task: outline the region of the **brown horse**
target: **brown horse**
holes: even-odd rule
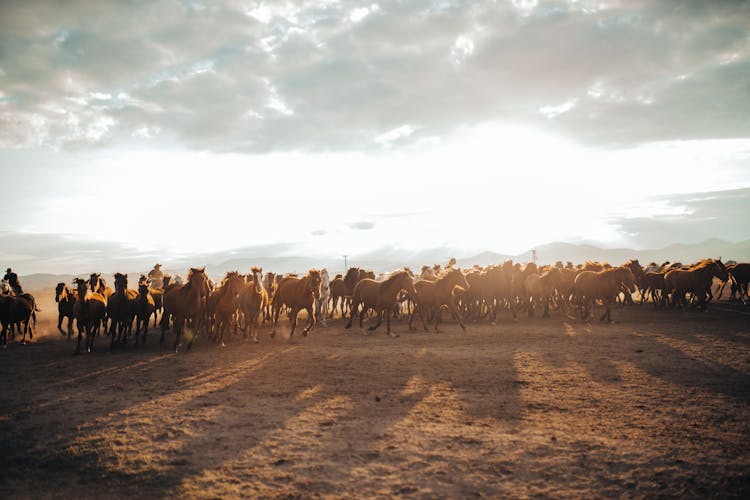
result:
[[[563,275],[559,268],[553,267],[541,275],[533,274],[527,276],[525,286],[529,301],[529,305],[528,313],[529,317],[534,317],[534,311],[535,303],[540,300],[544,302],[544,307],[543,318],[549,317],[549,304],[551,299],[555,292],[559,290],[560,285],[563,279]]]
[[[269,301],[267,293],[261,281],[262,269],[257,267],[252,267],[252,280],[244,285],[240,290],[239,295],[239,308],[244,318],[244,323],[243,327],[245,338],[250,335],[254,342],[258,342],[257,331],[261,311],[264,310]]]
[[[236,312],[238,307],[238,295],[241,288],[244,283],[244,277],[240,275],[238,271],[226,272],[225,278],[222,281],[222,285],[215,290],[208,298],[206,306],[209,322],[209,327],[213,340],[217,341],[223,348],[224,344],[224,334],[228,330]]]
[[[416,297],[416,292],[411,275],[406,271],[397,271],[384,281],[378,282],[369,278],[362,279],[354,287],[352,298],[352,303],[349,321],[345,327],[350,329],[355,315],[359,314],[359,328],[363,329],[363,319],[367,309],[373,309],[378,315],[377,323],[369,328],[368,331],[373,331],[381,325],[385,316],[388,336],[395,336],[391,332],[391,314],[398,307],[400,292],[405,290],[409,297]],[[361,312],[358,308],[362,305]]]
[[[273,319],[273,328],[270,336],[275,336],[277,323],[281,308],[285,305],[290,308],[291,336],[293,336],[299,311],[305,309],[308,315],[308,323],[303,332],[304,337],[309,333],[315,324],[314,309],[314,302],[320,297],[321,274],[316,270],[310,270],[307,275],[302,278],[294,277],[285,277],[279,282],[277,290],[272,299]]]
[[[272,321],[272,311],[271,306],[270,299],[274,294],[276,287],[276,277],[275,273],[271,272],[267,272],[263,278],[262,285],[266,295],[266,302],[263,307],[263,323],[270,322]]]
[[[208,295],[209,287],[205,268],[191,268],[188,277],[186,284],[172,284],[165,291],[163,298],[164,309],[161,322],[162,333],[159,344],[163,344],[166,332],[169,327],[169,320],[173,319],[175,338],[173,349],[177,352],[179,346],[187,324],[191,326],[192,332],[187,341],[186,349],[190,350],[195,337],[195,331],[205,311],[205,299]]]
[[[145,344],[146,335],[148,331],[148,327],[151,315],[156,316],[155,307],[155,300],[150,291],[151,290],[145,282],[138,286],[138,295],[135,306],[136,325],[135,344],[137,346],[139,342],[139,335],[141,331],[141,327],[143,327],[143,333],[140,339],[141,343]]]
[[[698,304],[701,309],[705,311],[708,295],[710,301],[710,288],[714,277],[725,282],[728,278],[727,272],[721,260],[706,259],[687,269],[672,269],[665,274],[665,281],[666,291],[672,294],[672,306],[676,305],[682,307],[687,305],[686,293],[692,293],[698,300]]]
[[[87,280],[76,278],[74,282],[77,288],[77,300],[74,306],[74,313],[76,320],[78,332],[78,339],[75,354],[79,354],[80,352],[83,333],[85,332],[86,336],[86,351],[91,352],[93,348],[95,339],[99,332],[100,326],[104,324],[106,313],[106,302],[104,298],[100,293],[87,291]]]
[[[75,317],[74,312],[74,306],[77,299],[77,292],[69,289],[65,283],[58,283],[56,287],[55,300],[58,304],[58,321],[57,326],[62,335],[66,337],[66,334],[61,325],[64,318],[68,319],[67,324],[67,337],[69,341],[72,336],[73,329],[72,324]]]
[[[346,317],[346,308],[350,303],[354,288],[359,281],[364,277],[368,277],[366,271],[352,267],[347,270],[347,272],[343,278],[338,276],[330,282],[330,295],[332,302],[332,306],[329,315],[329,319],[333,319],[337,304],[340,303],[341,317]]]
[[[605,303],[605,311],[599,320],[611,322],[611,306],[624,286],[630,293],[634,288],[634,279],[631,269],[624,267],[618,267],[599,271],[581,271],[575,279],[574,294],[577,303],[580,308],[582,320],[587,321],[595,300],[600,299]]]
[[[518,264],[514,265],[512,261],[508,260],[501,265],[495,266],[491,266],[484,271],[485,279],[485,300],[487,304],[491,318],[492,324],[496,324],[498,309],[508,306],[510,308],[513,319],[517,319],[516,308],[516,301],[519,293],[525,294],[524,287],[517,285],[523,278],[523,272]],[[527,271],[531,273],[535,272],[536,266]]]
[[[412,330],[412,325],[415,315],[419,314],[426,332],[427,328],[425,319],[426,315],[434,314],[435,322],[435,331],[438,331],[438,326],[441,320],[441,312],[443,307],[447,307],[453,318],[465,332],[466,328],[458,313],[455,302],[455,287],[460,287],[467,291],[470,287],[463,273],[458,269],[451,269],[434,281],[420,280],[414,283],[416,293],[415,300],[415,307],[409,319],[409,330]]]

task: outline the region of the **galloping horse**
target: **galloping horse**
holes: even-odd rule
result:
[[[208,294],[208,278],[205,273],[205,268],[191,268],[186,284],[172,284],[165,292],[163,299],[164,310],[161,321],[162,333],[159,344],[163,344],[166,331],[169,327],[169,321],[172,316],[175,333],[175,341],[172,349],[177,350],[187,322],[190,321],[195,329],[199,317],[205,310],[205,298]],[[193,334],[189,338],[186,346],[187,350],[191,348],[195,335]]]
[[[382,324],[383,318],[386,317],[387,332],[388,336],[396,336],[391,334],[391,314],[399,304],[400,291],[405,291],[409,297],[416,297],[416,292],[411,275],[406,271],[395,272],[388,278],[381,283],[369,278],[360,280],[356,285],[353,292],[351,309],[349,321],[345,327],[350,329],[355,315],[359,314],[359,328],[363,329],[363,319],[367,309],[373,309],[378,315],[377,323],[369,328],[369,331],[373,331]],[[361,311],[358,309],[361,304]]]
[[[243,285],[239,293],[239,308],[244,318],[244,323],[243,328],[246,339],[248,335],[252,336],[254,342],[258,342],[257,331],[260,314],[264,309],[269,301],[268,296],[264,287],[261,282],[262,269],[257,267],[252,267],[252,281]]]
[[[320,295],[321,276],[318,270],[310,270],[307,275],[302,278],[292,277],[285,277],[279,282],[277,290],[272,299],[273,321],[273,328],[270,336],[275,336],[278,319],[282,306],[286,305],[291,309],[290,314],[291,329],[290,338],[294,333],[298,314],[301,309],[306,309],[308,316],[308,323],[303,332],[304,337],[309,333],[315,324],[314,304]]]
[[[341,316],[343,319],[346,315],[345,311],[348,300],[350,301],[354,288],[358,281],[363,278],[364,271],[353,267],[348,270],[343,278],[336,277],[330,284],[331,292],[332,305],[328,319],[332,319],[340,299]]]
[[[600,319],[602,321],[606,320],[611,323],[611,306],[623,286],[631,293],[634,288],[634,279],[631,269],[624,267],[617,267],[596,272],[587,270],[579,273],[575,280],[574,294],[581,311],[581,320],[587,320],[595,300],[600,298],[604,303],[606,309]]]
[[[224,347],[224,334],[229,328],[235,313],[238,307],[238,295],[241,288],[244,283],[244,277],[240,275],[238,271],[227,272],[222,282],[222,286],[218,288],[209,296],[206,307],[209,318],[209,322],[212,338]]]
[[[427,328],[425,318],[427,314],[433,313],[435,318],[435,331],[438,331],[438,326],[441,320],[441,312],[443,307],[447,307],[453,317],[465,332],[466,328],[460,317],[456,308],[454,292],[456,287],[460,287],[465,290],[469,290],[469,285],[460,269],[451,269],[434,281],[419,280],[413,284],[416,292],[415,301],[415,307],[409,319],[409,330],[412,330],[412,325],[415,315],[419,313],[425,332]]]
[[[140,339],[141,343],[145,344],[146,335],[148,331],[148,327],[151,315],[156,316],[155,307],[155,300],[150,291],[148,284],[143,283],[138,286],[138,295],[135,308],[136,324],[135,345],[137,346],[139,342],[139,336],[141,329],[141,325],[143,328],[143,333]]]
[[[74,306],[74,313],[76,320],[78,332],[78,339],[75,354],[80,354],[82,337],[84,332],[86,333],[86,351],[89,352],[93,349],[95,337],[98,335],[100,326],[104,324],[106,313],[106,303],[104,297],[98,293],[87,291],[87,280],[76,278],[74,282],[77,288],[77,300]]]
[[[687,269],[672,269],[665,274],[665,281],[666,291],[672,294],[672,304],[682,307],[687,304],[686,293],[692,293],[698,298],[699,306],[704,311],[707,302],[706,298],[710,293],[710,287],[714,277],[726,282],[728,278],[727,272],[721,260],[706,259]]]
[[[525,286],[529,301],[528,316],[534,317],[534,307],[537,300],[544,300],[544,311],[542,317],[546,318],[549,317],[549,302],[555,291],[558,291],[563,278],[560,268],[554,267],[541,275],[533,274],[527,276]]]
[[[110,321],[109,331],[110,339],[110,349],[114,348],[116,342],[127,343],[127,339],[132,329],[132,325],[135,315],[138,293],[134,290],[127,288],[128,284],[128,279],[127,274],[117,273],[114,276],[115,291],[106,301],[106,307],[107,315]]]
[[[55,301],[58,303],[58,319],[57,326],[62,335],[65,336],[65,333],[62,328],[62,324],[63,318],[68,318],[67,325],[67,337],[69,341],[73,330],[72,323],[75,317],[74,312],[74,306],[77,299],[77,292],[69,289],[65,283],[58,283],[56,287]]]
[[[272,321],[272,311],[270,302],[270,298],[274,295],[276,287],[276,277],[275,273],[271,272],[267,272],[264,277],[262,283],[266,296],[266,302],[263,307],[263,323]]]

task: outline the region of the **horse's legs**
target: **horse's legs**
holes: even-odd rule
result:
[[[272,315],[272,331],[270,334],[271,337],[274,337],[276,332],[276,327],[278,320],[278,319],[280,312],[280,305],[276,304],[273,304],[272,307],[271,311]]]
[[[75,352],[74,350],[74,354],[79,354],[80,352],[81,344],[83,335],[83,331],[85,327],[81,322],[79,318],[77,318],[76,321],[78,332],[77,346]]]
[[[349,320],[345,326],[345,330],[351,328],[353,321],[353,319],[356,313],[359,306],[359,304],[358,303],[355,307],[354,303],[353,306],[350,312]],[[345,317],[342,314],[342,318]]]
[[[544,318],[548,318],[550,317],[549,310],[550,303],[550,299],[549,295],[545,297],[545,299],[543,317]]]
[[[381,310],[383,311],[377,311],[378,315],[376,324],[373,325],[368,328],[368,331],[373,331],[377,329],[382,323],[383,319],[383,315],[388,313],[383,312],[386,310]]]
[[[462,320],[460,316],[460,314],[452,300],[449,303],[449,310],[454,320],[457,321],[460,326],[464,332],[466,331],[466,327]]]
[[[308,334],[316,324],[316,320],[315,316],[313,312],[313,305],[311,304],[305,308],[308,314],[308,323],[303,332],[303,336],[307,336]]]
[[[291,326],[290,338],[293,336],[296,326],[299,309],[296,306],[291,308],[290,315],[289,315]]]

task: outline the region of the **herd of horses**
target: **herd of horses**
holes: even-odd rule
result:
[[[205,336],[224,346],[227,335],[242,335],[257,342],[259,324],[269,322],[274,337],[281,312],[289,317],[292,337],[296,329],[298,313],[304,309],[308,316],[302,335],[307,335],[318,322],[324,326],[337,315],[348,320],[344,328],[350,328],[356,317],[362,330],[367,314],[374,314],[376,319],[367,331],[374,331],[385,321],[388,336],[395,336],[390,325],[395,318],[407,318],[410,332],[418,318],[425,331],[430,323],[438,331],[443,310],[447,310],[455,322],[465,331],[467,322],[491,321],[495,325],[499,314],[508,313],[516,320],[520,310],[533,317],[539,309],[546,318],[552,309],[566,315],[574,310],[584,322],[590,318],[595,304],[604,307],[600,319],[611,322],[611,307],[617,302],[634,304],[634,296],[656,308],[705,308],[714,297],[712,284],[719,282],[719,298],[727,284],[731,285],[730,299],[747,301],[750,263],[724,263],[719,259],[705,259],[688,266],[667,263],[643,266],[636,260],[630,260],[620,266],[591,262],[576,266],[560,262],[545,266],[510,262],[460,270],[453,259],[448,265],[424,266],[418,276],[407,268],[376,276],[374,272],[353,267],[330,281],[327,269],[311,270],[303,276],[266,273],[256,266],[245,276],[236,271],[228,272],[217,286],[209,279],[204,268],[190,268],[186,281],[172,282],[167,275],[161,288],[153,288],[143,275],[136,289],[129,287],[127,274],[114,274],[114,289],[109,287],[99,274],[91,274],[89,279],[75,278],[71,289],[64,283],[57,284],[55,296],[58,307],[58,329],[71,340],[74,323],[78,334],[75,352],[92,351],[96,337],[108,335],[111,349],[129,342],[132,335],[135,346],[144,344],[152,316],[153,327],[161,330],[160,344],[164,343],[167,332],[172,331],[174,351],[182,345],[189,350],[197,336]],[[1,346],[7,346],[8,336],[18,332],[32,336],[38,308],[31,294],[16,295],[5,287],[0,296]],[[66,318],[68,327],[63,331],[62,323]]]

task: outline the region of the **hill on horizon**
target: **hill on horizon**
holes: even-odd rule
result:
[[[552,264],[558,260],[577,264],[590,260],[619,264],[629,259],[637,259],[642,263],[667,261],[689,263],[708,257],[740,261],[750,261],[750,240],[735,243],[717,239],[710,239],[700,243],[692,244],[676,243],[660,249],[635,250],[624,248],[602,248],[594,245],[554,242],[535,247],[538,264]],[[196,256],[192,264],[186,259],[171,262],[163,258],[165,273],[186,275],[188,267],[206,265],[209,276],[218,281],[226,271],[235,270],[246,273],[252,266],[260,266],[266,271],[303,273],[312,268],[327,268],[332,278],[337,274],[345,272],[343,259],[317,258],[298,256],[258,256],[257,251],[248,251],[246,256],[241,249],[232,252],[228,260],[229,253],[218,252],[214,254]],[[415,252],[403,252],[390,247],[381,252],[377,251],[349,258],[348,265],[370,269],[376,272],[389,271],[407,266],[417,273],[422,265],[445,264],[454,256],[459,267],[485,266],[511,259],[522,262],[531,260],[531,249],[516,256],[487,251],[467,256],[463,256],[449,248],[438,248]],[[59,282],[71,283],[73,277],[81,274],[32,273],[20,276],[21,283],[27,290],[36,290],[53,287]],[[154,263],[151,257],[148,262],[130,263],[129,268],[117,271],[129,273],[131,280],[135,281],[140,273],[146,273]],[[105,272],[105,279],[110,278],[113,271]],[[98,273],[102,269],[92,269]]]

